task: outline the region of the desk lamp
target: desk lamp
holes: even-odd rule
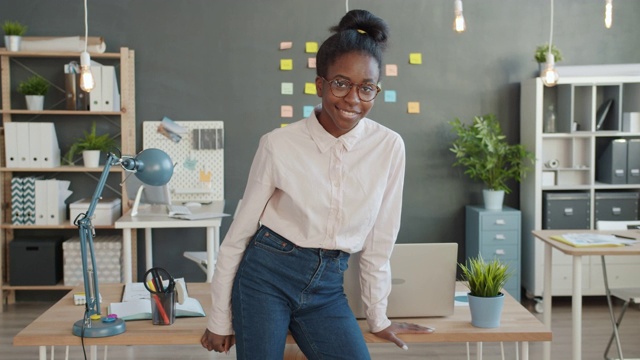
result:
[[[126,171],[132,172],[143,183],[155,186],[160,186],[169,182],[173,173],[173,165],[169,156],[162,150],[152,148],[143,150],[135,157],[126,156],[118,157],[112,153],[108,153],[106,163],[86,213],[78,215],[74,222],[79,229],[83,276],[86,302],[86,308],[84,318],[75,322],[72,330],[74,335],[82,337],[93,338],[112,336],[125,332],[125,322],[121,319],[117,319],[107,316],[101,316],[101,301],[99,294],[98,278],[93,243],[93,238],[95,234],[95,230],[91,222],[94,212],[103,190],[111,167],[118,164]],[[92,267],[91,271],[88,267],[87,255],[90,255]]]

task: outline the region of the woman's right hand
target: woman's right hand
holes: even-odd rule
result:
[[[204,333],[201,338],[201,345],[209,351],[214,351],[220,353],[227,353],[231,347],[235,344],[235,335],[220,335],[213,333],[207,329],[206,329]]]

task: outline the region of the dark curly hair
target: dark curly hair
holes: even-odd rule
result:
[[[382,53],[386,49],[389,31],[386,22],[380,18],[365,10],[351,10],[342,18],[339,24],[330,28],[330,31],[335,33],[323,42],[318,51],[316,58],[316,71],[318,76],[326,77],[328,69],[339,57],[347,53],[354,52],[361,52],[369,55],[376,59],[378,63],[378,68],[381,72],[382,64]]]

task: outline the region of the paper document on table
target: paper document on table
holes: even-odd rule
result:
[[[203,212],[199,212],[201,213],[181,214],[170,215],[170,217],[178,219],[187,220],[200,220],[214,218],[219,218],[228,216],[230,215],[225,213]]]
[[[636,243],[636,240],[624,239],[614,235],[602,234],[580,233],[566,233],[568,234],[556,235],[551,236],[552,239],[562,242],[575,247],[609,247],[630,245]]]

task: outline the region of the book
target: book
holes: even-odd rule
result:
[[[145,288],[143,283],[140,282],[136,283],[126,283],[123,295],[122,302],[111,303],[108,308],[109,314],[115,314],[120,318],[126,321],[137,320],[147,320],[152,319],[150,297],[149,291]],[[185,289],[182,303],[179,301],[181,296],[178,296],[178,301],[176,304],[176,317],[202,317],[206,316],[205,312],[200,303],[197,299],[189,297],[186,291],[186,286],[182,286]],[[180,281],[184,284],[184,278],[175,279],[176,283]]]
[[[556,235],[551,236],[550,238],[575,247],[616,247],[628,245],[636,243],[636,240],[626,239],[621,238],[614,235],[585,233],[566,233],[568,234]]]

